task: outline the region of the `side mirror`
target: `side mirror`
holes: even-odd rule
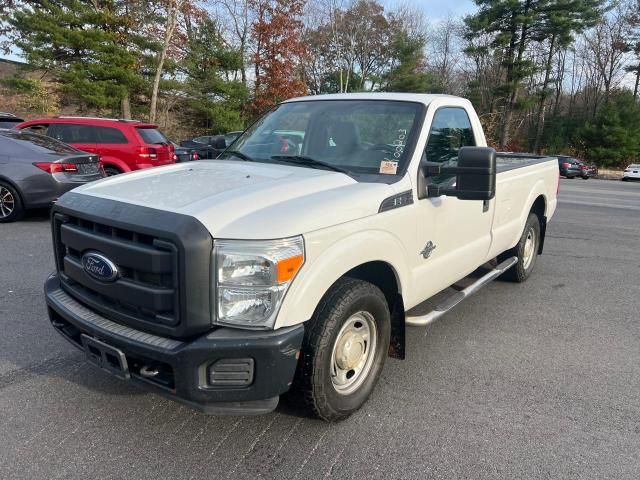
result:
[[[223,150],[227,148],[226,142],[224,136],[220,135],[213,137],[213,138],[210,144],[211,147],[217,150]]]
[[[456,175],[456,183],[455,188],[445,188],[435,185],[426,186],[427,197],[437,197],[443,195],[454,196],[462,200],[489,200],[495,197],[496,181],[496,153],[494,149],[485,147],[461,147],[458,153],[457,166],[453,167],[444,166],[436,162],[424,162],[421,166],[423,174],[426,178],[437,175],[448,174]]]

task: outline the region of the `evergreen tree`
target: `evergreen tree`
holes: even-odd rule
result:
[[[497,88],[503,99],[502,104],[502,118],[499,143],[503,148],[509,144],[513,114],[518,104],[521,85],[522,81],[533,73],[535,66],[526,55],[527,48],[533,42],[547,41],[549,45],[549,52],[546,63],[547,77],[542,91],[546,90],[550,77],[551,61],[558,46],[569,41],[573,33],[584,29],[591,25],[598,17],[597,7],[601,4],[601,0],[474,0],[480,9],[477,13],[466,18],[467,34],[468,39],[481,34],[489,34],[493,36],[492,45],[501,57],[504,70],[504,83]]]
[[[123,117],[129,115],[129,100],[132,93],[143,86],[144,80],[139,71],[143,51],[154,48],[154,44],[134,29],[139,23],[138,16],[144,14],[145,2],[128,0],[24,0],[8,13],[6,21],[12,28],[15,43],[31,66],[51,72],[59,81],[63,92],[77,97],[84,105],[99,109],[121,109]]]
[[[431,75],[425,71],[424,58],[424,50],[425,40],[423,36],[417,36],[412,38],[405,32],[401,32],[395,36],[392,47],[393,57],[397,59],[397,64],[385,75],[384,90],[398,92],[408,92],[425,93],[429,91],[432,85]]]
[[[640,106],[634,100],[631,92],[616,92],[607,104],[602,108],[594,119],[586,124],[579,132],[579,137],[582,139],[587,157],[603,165],[615,167],[623,167],[630,163],[640,161]]]
[[[232,77],[244,67],[240,50],[228,46],[221,35],[214,20],[206,16],[193,30],[187,44],[185,57],[182,62],[182,71],[186,77],[185,90],[189,99],[189,104],[208,133],[223,133],[229,131],[242,129],[244,125],[243,108],[248,98],[247,88],[241,80],[233,80]]]

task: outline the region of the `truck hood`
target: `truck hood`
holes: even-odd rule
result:
[[[390,185],[374,183],[359,183],[347,175],[336,172],[284,165],[233,161],[214,160],[185,163],[151,169],[115,176],[74,189],[78,193],[192,216],[196,218],[217,238],[266,239],[297,235],[353,220],[377,213],[382,200],[395,193]]]

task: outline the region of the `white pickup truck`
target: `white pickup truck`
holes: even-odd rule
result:
[[[211,414],[243,414],[271,412],[285,392],[308,408],[309,412],[329,421],[341,420],[362,406],[374,389],[387,356],[405,358],[405,325],[427,325],[499,274],[521,283],[530,275],[543,246],[547,222],[555,212],[559,173],[556,159],[496,152],[487,147],[481,124],[469,101],[451,95],[389,94],[343,94],[298,98],[284,102],[253,124],[216,160],[185,163],[108,178],[66,193],[52,209],[52,225],[57,271],[46,280],[45,291],[52,326],[85,354],[88,360],[119,377],[139,381],[169,397]],[[445,297],[429,308],[425,300]]]

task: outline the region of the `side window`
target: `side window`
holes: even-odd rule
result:
[[[94,127],[97,134],[97,142],[104,144],[124,144],[128,143],[126,138],[123,133],[119,130],[115,128],[105,127]]]
[[[47,124],[34,124],[20,130],[27,132],[33,133],[41,135],[49,135],[50,126]]]
[[[55,124],[49,135],[65,143],[95,143],[98,141],[96,135],[96,128],[88,125],[70,124]]]
[[[431,129],[424,154],[425,154],[427,161],[434,162],[445,163],[450,166],[457,165],[458,152],[461,147],[468,146],[476,146],[475,139],[468,115],[463,108],[447,107],[438,110],[435,114],[432,122]],[[429,179],[433,183],[444,183],[450,181],[455,177],[451,175],[442,175]]]

